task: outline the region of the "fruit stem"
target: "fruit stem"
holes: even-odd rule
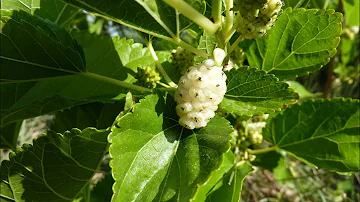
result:
[[[186,49],[195,54],[204,58],[208,59],[209,55],[209,54],[203,51],[201,51],[188,44],[183,41],[178,42],[180,43],[176,43],[180,46]]]
[[[200,26],[204,29],[210,34],[213,34],[218,30],[219,26],[220,25],[216,25],[210,21],[210,20],[200,13],[186,2],[182,0],[162,0],[165,2],[175,9],[177,10],[183,15]]]
[[[230,31],[233,26],[234,18],[234,14],[232,10],[231,10],[233,7],[233,0],[227,0],[225,1],[226,17],[226,22],[224,32],[227,33]]]
[[[143,87],[133,84],[132,84],[122,81],[112,78],[108,77],[93,73],[89,72],[85,72],[81,74],[97,80],[105,81],[105,82],[113,84],[119,86],[136,91],[141,92],[152,92],[152,90],[147,88]]]
[[[156,83],[166,88],[172,88],[170,86],[166,84],[159,81]]]
[[[180,14],[178,10],[175,10],[176,18],[176,38],[179,39],[180,39],[180,18],[179,20],[180,16],[179,17]]]
[[[276,151],[277,147],[275,146],[271,147],[268,148],[255,150],[247,149],[248,153],[256,155],[256,154],[260,154],[267,153],[272,151]]]
[[[231,29],[227,32],[226,31],[225,39],[225,43],[229,42],[231,38],[234,34],[236,31],[236,26],[233,25]]]
[[[212,0],[212,16],[214,20],[214,24],[219,27],[221,27],[222,23],[222,17],[221,13],[222,5],[222,0]]]
[[[242,35],[240,35],[237,39],[231,46],[228,52],[229,55],[238,45],[238,44],[244,40],[244,36]]]
[[[159,61],[159,60],[154,49],[152,45],[152,43],[151,39],[149,40],[148,40],[144,38],[145,42],[147,45],[152,56],[156,66],[159,71],[164,78],[167,83],[168,83],[170,87],[177,87],[177,85],[173,82],[164,69]]]

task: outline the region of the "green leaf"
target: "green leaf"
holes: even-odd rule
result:
[[[272,172],[274,168],[276,168],[278,165],[279,159],[280,161],[281,156],[278,152],[274,151],[270,151],[272,152],[269,152],[261,154],[257,154],[255,160],[250,163],[254,166],[255,166],[264,168]]]
[[[169,199],[172,201],[189,201],[194,195],[198,187],[209,179],[213,171],[220,167],[222,163],[222,154],[226,152],[229,148],[230,133],[234,130],[226,119],[216,115],[208,124],[206,127],[196,131],[186,138],[181,140],[179,147],[169,170],[166,180],[164,180],[160,188],[160,191],[155,201],[165,201]]]
[[[114,103],[105,103],[107,104],[97,102],[95,103],[86,104],[78,106],[72,108],[57,112],[53,121],[52,121],[50,129],[54,131],[64,132],[73,128],[77,128],[82,130],[88,127],[94,127],[98,129],[104,129],[110,127],[113,123],[118,114],[123,110],[124,106],[124,101]]]
[[[176,22],[176,15],[175,10],[162,1],[150,0],[147,1],[143,0],[138,0],[135,2],[132,0],[125,0],[121,1],[113,0],[108,1],[86,0],[66,0],[64,1],[89,11],[94,12],[106,17],[113,21],[146,33],[162,37],[171,37],[175,36],[177,31]],[[205,9],[205,1],[201,0],[186,0],[189,4],[201,13],[204,13]],[[181,15],[179,17],[179,30],[186,29],[192,22]]]
[[[344,6],[344,10],[345,14],[344,15],[345,21],[347,26],[351,27],[352,26],[359,26],[360,24],[360,19],[359,21],[360,15],[359,7],[360,5],[359,0],[356,0],[352,2],[352,3],[348,1],[343,1]]]
[[[215,35],[211,35],[204,31],[199,40],[199,43],[197,49],[207,53],[212,56],[213,55],[213,51],[216,47],[216,39]],[[195,56],[195,62],[199,63],[206,59],[204,58],[199,56]]]
[[[309,98],[314,97],[321,95],[321,93],[312,93],[308,91],[305,87],[298,82],[296,81],[287,81],[287,82],[291,88],[293,88],[299,95],[301,99]]]
[[[182,200],[190,199],[196,190],[197,184],[202,183],[207,179],[212,171],[220,166],[222,154],[229,149],[229,135],[233,129],[225,119],[217,116],[208,123],[207,127],[192,131],[185,129],[178,124],[178,118],[175,111],[176,104],[170,96],[156,95],[149,95],[134,106],[133,112],[129,113],[121,118],[118,124],[118,128],[114,128],[109,137],[109,141],[111,142],[110,153],[113,159],[110,163],[115,181],[113,188],[114,194],[112,201],[152,201],[157,195],[157,200],[167,200],[172,198]]]
[[[288,84],[284,82],[279,82],[277,78],[260,70],[256,70],[255,68],[241,67],[236,70],[234,69],[227,73],[228,78],[227,91],[223,100],[219,107],[220,109],[240,116],[243,115],[249,116],[256,115],[261,115],[265,113],[270,113],[281,110],[286,105],[295,103],[298,98],[298,94],[294,92],[294,90],[290,89]]]
[[[360,170],[359,153],[360,150],[359,145],[360,140],[359,135],[360,112],[359,105],[359,100],[341,99],[327,100],[307,101],[300,105],[295,105],[281,113],[268,120],[266,126],[263,130],[263,135],[266,140],[272,143],[277,147],[290,153],[301,160],[318,167],[341,172],[357,172]]]
[[[203,184],[199,187],[194,198],[191,199],[191,201],[196,202],[204,202],[209,194],[216,190],[218,185],[218,182],[222,180],[224,175],[233,167],[234,167],[234,160],[235,158],[233,153],[230,149],[227,153],[223,154],[223,162],[221,166],[211,174],[210,178]]]
[[[15,150],[17,145],[17,141],[22,123],[22,120],[21,120],[3,126],[3,124],[0,128],[0,148],[8,148],[14,150]]]
[[[1,189],[0,198],[8,198],[17,201],[40,201],[44,202],[63,201],[70,201],[76,198],[92,177],[107,150],[108,145],[107,138],[110,130],[97,130],[92,128],[88,128],[82,131],[76,129],[60,134],[50,131],[46,135],[40,137],[34,141],[33,145],[26,144],[14,153],[10,155],[10,161],[3,161],[0,169],[1,179],[1,186],[6,188],[3,193],[3,188]]]
[[[8,0],[2,0],[1,9],[6,10],[19,10],[24,11],[28,13],[36,15],[44,19],[46,19],[59,25],[64,27],[68,27],[75,16],[80,10],[77,8],[67,3],[57,0],[34,0],[30,1]]]
[[[273,171],[274,177],[276,181],[279,185],[281,185],[285,184],[287,180],[289,180],[293,178],[291,171],[286,164],[286,159],[282,157],[282,158],[279,159],[277,167],[273,168]]]
[[[0,78],[2,82],[9,83],[31,81],[45,78],[70,75],[78,73],[85,72],[85,58],[81,46],[71,36],[65,29],[61,28],[50,22],[28,14],[24,12],[10,11],[1,10],[1,46],[2,50],[0,57],[2,66]]]
[[[42,76],[46,78],[36,80],[26,79],[28,80],[13,82],[1,82],[1,116],[2,124],[8,123],[16,120],[28,118],[90,102],[112,102],[125,96],[128,90],[122,87],[107,81],[113,79],[131,83],[137,80],[134,78],[136,67],[138,66],[155,65],[149,51],[140,44],[132,42],[134,40],[119,39],[119,37],[110,38],[110,37],[91,35],[84,32],[73,33],[83,47],[86,58],[87,67],[86,68],[88,73],[103,76],[100,80],[89,76],[85,73],[77,73],[73,72],[65,75],[60,71],[53,72],[58,77],[51,77],[45,72],[32,68],[28,68],[22,71],[23,77],[28,77],[32,75],[36,77]],[[171,54],[168,52],[158,52],[159,61],[162,62],[169,59]],[[20,47],[21,50],[27,50],[26,41]],[[36,30],[31,34],[36,34]],[[11,67],[15,68],[17,64]]]
[[[251,165],[245,162],[243,162],[234,169],[227,173],[225,178],[222,179],[222,186],[211,194],[206,201],[219,201],[236,202],[240,201],[241,195],[242,186],[243,182],[248,174],[249,174],[254,170]]]
[[[314,9],[294,9],[288,8],[282,14],[276,22],[276,26],[271,29],[267,35],[254,41],[250,41],[244,45],[247,58],[251,67],[255,67],[276,75],[279,79],[288,79],[307,74],[315,71],[319,69],[325,64],[329,62],[331,57],[335,55],[340,39],[342,15],[331,10],[324,11],[324,10],[319,11]]]

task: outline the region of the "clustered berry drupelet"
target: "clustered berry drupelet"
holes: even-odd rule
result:
[[[149,66],[143,67],[145,68],[138,67],[137,70],[136,78],[139,80],[137,81],[141,83],[145,86],[151,88],[155,88],[157,84],[161,79],[161,77],[159,73],[154,69]]]
[[[190,129],[205,127],[210,120],[215,116],[215,113],[226,92],[226,74],[222,70],[222,66],[215,66],[216,60],[208,59],[196,66],[189,67],[185,74],[180,79],[175,97],[175,101],[177,102],[176,111],[180,118],[179,121],[180,125]]]
[[[264,36],[268,30],[270,30],[277,18],[280,14],[282,6],[285,4],[280,0],[235,0],[233,10],[237,16],[235,24],[236,28],[236,31],[243,35],[247,39],[255,39]]]
[[[191,52],[187,50],[180,47],[178,47],[178,48],[172,51],[172,61],[173,65],[177,68],[182,75],[184,75],[188,67],[194,65],[194,54]]]

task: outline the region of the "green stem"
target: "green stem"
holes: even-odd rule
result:
[[[176,88],[172,88],[174,87],[166,88],[168,87],[164,88],[155,88],[158,90],[168,92],[176,91],[178,89]]]
[[[214,20],[215,25],[221,27],[222,21],[221,8],[222,10],[222,0],[212,0],[212,16]]]
[[[233,11],[230,10],[233,8],[233,0],[227,0],[225,1],[226,17],[226,22],[224,32],[227,33],[230,31],[233,26],[234,19],[234,15]]]
[[[96,74],[89,72],[84,72],[86,73],[82,73],[82,75],[87,76],[94,79],[103,81],[109,83],[119,86],[136,91],[141,92],[152,92],[152,90],[147,88],[143,87],[133,84],[132,84],[122,81],[108,77]]]
[[[267,153],[272,151],[276,151],[277,147],[275,146],[267,148],[263,149],[253,150],[248,149],[248,151],[247,149],[248,153],[256,155],[256,154],[260,154]]]
[[[238,45],[238,44],[244,40],[244,36],[240,35],[237,39],[231,46],[228,52],[229,55]]]
[[[151,8],[149,8],[148,4],[147,4],[142,1],[136,0],[136,2],[142,6],[153,18],[156,22],[162,26],[169,34],[170,36],[171,34],[171,37],[175,38],[176,36],[164,22],[159,17],[155,12],[153,12]]]
[[[152,45],[152,41],[151,40],[147,41],[145,38],[145,41],[153,58],[155,62],[155,64],[160,73],[164,78],[167,83],[168,83],[170,87],[174,87],[176,88],[177,86],[171,79],[166,72],[159,61],[159,60],[154,49]]]
[[[179,41],[181,42],[176,43],[180,46],[184,48],[197,55],[207,59],[209,56],[209,54],[205,52],[199,50],[191,46],[183,41]]]
[[[180,16],[179,17],[180,14],[178,10],[175,10],[176,14],[176,39],[180,39],[180,18],[179,20]]]
[[[234,34],[236,31],[236,27],[234,24],[233,26],[227,33],[226,31],[225,39],[225,43],[229,42],[231,38]]]
[[[156,83],[166,88],[172,88],[170,86],[166,84],[159,81]]]
[[[214,24],[210,20],[200,13],[186,2],[182,0],[162,0],[165,2],[175,9],[177,10],[183,15],[200,26],[204,29],[210,34],[213,34],[218,30],[219,26]]]

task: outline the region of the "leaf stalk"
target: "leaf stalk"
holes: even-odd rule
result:
[[[267,153],[272,151],[276,151],[278,149],[276,148],[278,147],[274,146],[272,147],[271,147],[263,149],[254,150],[248,149],[248,151],[247,149],[248,153],[256,155],[256,154],[260,154]]]
[[[182,0],[162,0],[172,7],[177,10],[183,15],[200,26],[209,33],[212,34],[213,34],[218,30],[219,26],[210,21],[210,20],[200,13],[186,2]]]
[[[228,33],[231,29],[233,26],[234,18],[234,14],[232,10],[231,10],[233,7],[233,0],[227,0],[225,1],[226,17],[226,22],[224,30],[225,33]]]
[[[160,73],[164,78],[165,80],[171,88],[172,87],[177,88],[177,85],[173,82],[164,69],[159,61],[159,60],[154,49],[152,45],[152,41],[150,40],[146,40],[145,38],[145,41],[153,58],[155,62],[155,64]]]
[[[133,84],[132,84],[122,81],[112,78],[108,77],[93,73],[89,72],[85,72],[81,75],[87,76],[94,79],[103,81],[109,83],[119,86],[136,91],[141,92],[152,92],[152,90],[147,88],[143,87]]]

